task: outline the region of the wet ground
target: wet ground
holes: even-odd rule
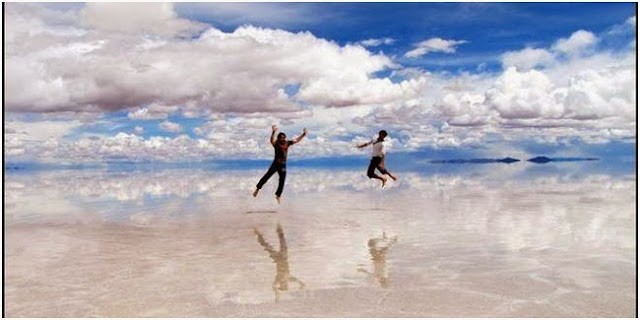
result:
[[[635,176],[611,176],[602,174],[529,176],[516,179],[514,172],[495,172],[488,174],[423,174],[399,171],[400,179],[384,190],[360,172],[296,169],[289,172],[281,206],[273,198],[278,176],[274,176],[256,199],[251,196],[252,188],[262,174],[261,170],[232,171],[172,170],[153,172],[113,172],[96,170],[48,171],[5,176],[5,315],[9,317],[474,317],[634,317],[636,261]]]

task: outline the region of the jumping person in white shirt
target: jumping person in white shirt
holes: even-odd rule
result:
[[[387,178],[380,176],[375,173],[376,167],[383,175],[387,175],[393,179],[393,180],[397,180],[397,177],[390,172],[385,168],[385,147],[386,141],[384,140],[387,136],[387,132],[385,130],[381,130],[378,135],[378,138],[357,146],[359,148],[363,148],[369,145],[373,145],[372,156],[367,172],[367,177],[378,179],[382,181],[382,187],[386,185]]]

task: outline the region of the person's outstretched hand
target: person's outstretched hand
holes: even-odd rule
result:
[[[271,127],[273,132],[276,132],[278,128],[278,126],[276,125],[272,125],[272,127]]]
[[[308,132],[307,128],[304,128],[303,130],[303,134],[306,135],[308,134]]]

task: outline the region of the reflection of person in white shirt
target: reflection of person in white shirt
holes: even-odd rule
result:
[[[368,241],[369,250],[373,264],[373,272],[370,272],[363,268],[357,268],[358,271],[374,276],[378,281],[383,289],[389,287],[389,279],[386,258],[387,253],[393,244],[397,242],[397,235],[390,238],[383,232],[382,238],[373,238]]]
[[[382,181],[382,187],[384,187],[387,180],[384,176],[380,176],[375,173],[376,167],[383,175],[387,175],[393,179],[393,180],[397,180],[397,177],[390,172],[385,168],[385,148],[386,144],[385,137],[387,136],[387,132],[385,130],[381,130],[378,135],[377,139],[372,140],[368,142],[357,146],[359,148],[363,148],[369,145],[373,145],[372,156],[367,172],[367,177],[378,179]]]

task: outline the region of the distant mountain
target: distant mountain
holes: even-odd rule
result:
[[[532,158],[527,160],[527,161],[535,163],[542,164],[550,162],[567,162],[586,161],[593,161],[600,160],[597,158],[571,158],[573,157],[565,158],[551,158],[544,156],[539,156]]]
[[[432,160],[428,162],[435,164],[475,164],[498,163],[504,163],[508,164],[521,161],[521,160],[515,158],[508,157],[500,159],[483,158],[471,159],[458,159],[436,160]],[[526,160],[534,163],[542,164],[550,162],[566,162],[589,161],[593,161],[600,160],[597,158],[588,158],[568,157],[564,157],[552,158],[544,156],[539,156]]]
[[[450,164],[462,164],[469,163],[473,164],[496,163],[505,163],[509,164],[514,162],[518,162],[521,160],[517,159],[508,157],[507,158],[497,159],[488,159],[484,158],[474,159],[460,159],[438,160],[434,160],[430,161],[431,163]]]
[[[546,163],[553,161],[552,159],[544,156],[539,156],[527,160],[527,161],[535,163],[541,163],[539,164]]]
[[[520,162],[519,161],[521,160],[517,159],[508,157],[506,158],[496,160],[499,162],[506,163]]]

